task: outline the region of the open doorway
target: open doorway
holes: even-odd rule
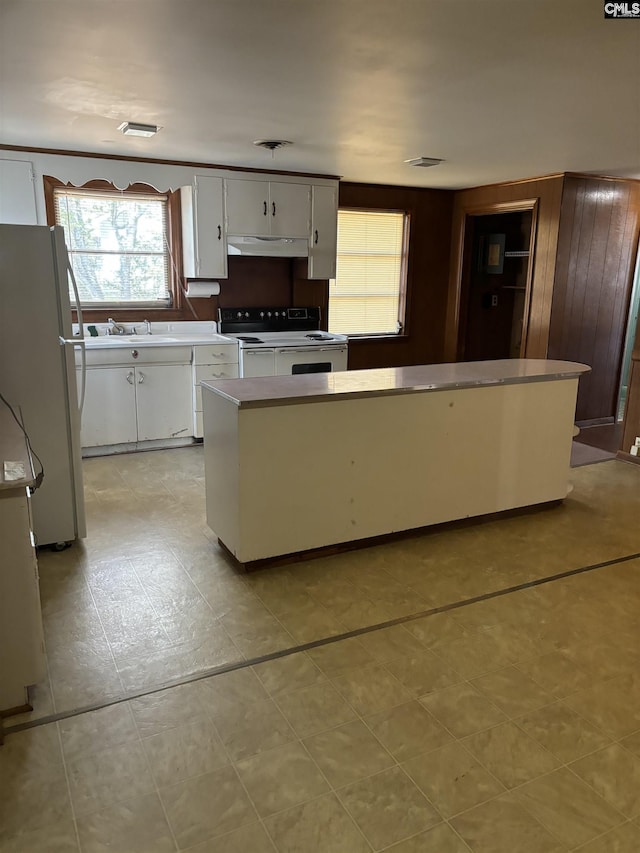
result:
[[[459,357],[466,361],[524,357],[529,309],[536,208],[531,207],[526,209],[468,214],[466,218],[463,268]]]

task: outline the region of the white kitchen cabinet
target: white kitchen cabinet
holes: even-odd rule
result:
[[[85,398],[81,422],[81,447],[90,447],[135,442],[137,437],[135,370],[131,367],[98,367],[87,369]],[[80,371],[77,370],[77,385],[80,389],[81,380]]]
[[[239,236],[263,236],[308,238],[310,225],[311,189],[308,184],[263,181],[257,180],[225,179],[225,201],[227,233]]]
[[[166,438],[183,438],[192,435],[191,384],[191,369],[189,365],[145,365],[135,367],[137,430],[137,440],[142,441]]]
[[[183,270],[186,278],[199,278],[214,279],[227,277],[227,245],[225,227],[223,179],[215,176],[195,175],[193,185],[180,188],[181,200],[183,252]]]
[[[31,225],[37,224],[37,215],[33,166],[32,162],[19,160],[0,160],[0,222],[5,223]]]
[[[309,232],[310,220],[311,189],[308,185],[278,182],[270,182],[270,191],[271,236],[288,237],[308,237]]]
[[[336,275],[337,236],[338,192],[337,187],[321,185],[313,185],[312,192],[311,232],[309,247],[309,260],[308,275],[309,279],[332,279]]]
[[[203,410],[201,381],[238,378],[239,374],[238,355],[238,344],[234,343],[220,343],[194,346],[192,370],[193,388],[193,435],[197,438],[203,438]]]
[[[90,356],[93,364],[87,369],[85,399],[81,424],[81,443],[83,448],[128,444],[154,440],[184,439],[192,435],[193,414],[192,401],[191,347],[158,347],[133,349],[126,347],[91,351]],[[80,387],[80,371],[78,370],[78,387]]]

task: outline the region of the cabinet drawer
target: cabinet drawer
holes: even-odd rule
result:
[[[139,364],[180,364],[189,365],[191,361],[192,350],[190,346],[143,346],[137,347],[133,344],[125,346],[113,345],[109,347],[86,347],[86,361],[87,367],[97,367],[123,365],[132,366]],[[76,350],[75,360],[78,367],[81,363],[81,354]]]
[[[221,379],[231,379],[238,378],[238,364],[225,364],[220,366],[212,365],[205,365],[196,367],[194,371],[194,410],[198,411],[202,411],[203,407],[202,400],[202,391],[199,382]]]
[[[206,381],[218,379],[229,379],[238,378],[239,374],[239,367],[237,363],[224,363],[226,364],[202,365],[195,366],[194,372],[194,385],[198,385],[202,381]]]
[[[228,343],[224,343],[200,345],[194,346],[193,351],[194,355],[193,362],[196,365],[207,365],[221,363],[225,363],[238,364],[238,347],[236,343]]]

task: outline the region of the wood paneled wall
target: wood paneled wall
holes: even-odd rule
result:
[[[500,211],[498,206],[503,205],[505,210],[511,209],[515,203],[537,201],[537,229],[533,260],[533,272],[528,327],[526,357],[545,358],[547,349],[549,322],[554,281],[554,275],[563,180],[562,175],[473,188],[455,192],[454,199],[448,306],[447,311],[444,356],[446,361],[456,361],[459,350],[459,327],[461,311],[461,282],[465,236],[465,222],[468,215]]]
[[[326,319],[328,292],[328,281],[306,279],[308,259],[270,258],[230,256],[228,260],[228,278],[220,280],[220,296],[203,299],[191,299],[192,304],[199,319],[217,319],[217,307],[256,307],[265,306],[282,307],[319,305],[322,309],[322,317]],[[183,319],[194,319],[186,303],[183,307]]]
[[[562,201],[548,348],[548,357],[582,362],[590,365],[593,371],[580,379],[576,417],[577,421],[598,421],[615,417],[626,322],[637,250],[640,204],[640,182],[566,174]]]
[[[404,187],[365,185],[341,182],[339,189],[339,206],[364,209],[401,210],[408,212],[410,219],[409,252],[408,256],[406,321],[404,335],[362,339],[352,338],[349,345],[349,369],[358,369],[438,362],[443,361],[453,195],[450,191]]]

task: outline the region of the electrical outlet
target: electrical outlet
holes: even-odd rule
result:
[[[498,298],[497,294],[492,294],[491,301],[491,306],[493,307],[497,307],[498,305]]]
[[[636,447],[640,446],[640,437],[636,437],[634,443]]]

